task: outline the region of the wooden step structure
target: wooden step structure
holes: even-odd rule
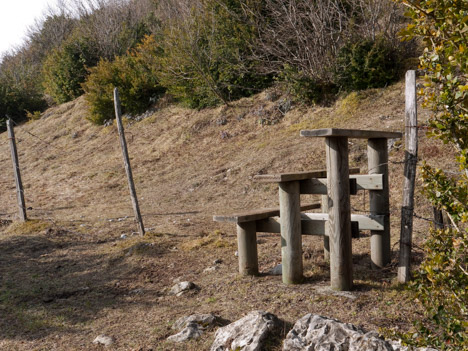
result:
[[[280,208],[257,210],[225,216],[214,216],[215,221],[236,222],[237,229],[240,274],[258,274],[258,260],[256,240],[256,232],[264,232],[281,233],[282,267],[282,277],[284,284],[299,284],[303,278],[302,253],[302,235],[320,235],[324,237],[325,255],[329,254],[331,278],[331,288],[338,290],[350,290],[353,285],[352,250],[351,238],[362,230],[371,230],[371,259],[376,267],[381,267],[388,263],[390,255],[389,197],[388,180],[388,161],[387,138],[401,138],[401,133],[382,131],[339,129],[332,128],[306,131],[301,131],[301,136],[310,137],[325,137],[327,169],[302,172],[255,175],[254,181],[266,183],[278,183]],[[359,168],[349,168],[348,153],[348,138],[368,138],[368,164],[369,174],[359,174]],[[351,214],[350,197],[360,190],[369,190],[370,198],[370,215]],[[322,194],[322,205],[316,204],[300,206],[300,194]],[[309,208],[321,208],[323,213],[302,213]]]

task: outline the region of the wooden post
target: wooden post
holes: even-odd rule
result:
[[[328,225],[325,225],[325,236],[323,237],[324,249],[324,260],[329,262],[330,258],[330,247],[329,240]],[[329,200],[328,195],[322,195],[321,197],[322,213],[327,213],[328,215],[328,202]]]
[[[387,138],[377,138],[373,139],[368,139],[368,164],[369,174],[382,174],[383,190],[369,190],[370,210],[370,215],[380,215],[384,216],[384,231],[371,231],[371,260],[374,267],[382,268],[389,263],[391,258],[390,229],[389,200],[388,171],[388,159]]]
[[[239,273],[243,275],[258,275],[258,260],[257,247],[256,228],[256,224],[255,220],[250,222],[237,223],[238,256],[239,268]]]
[[[434,221],[434,227],[436,230],[443,229],[444,229],[444,218],[442,210],[440,210],[435,207],[433,207]]]
[[[301,220],[300,209],[300,188],[299,181],[291,181],[287,182],[279,182],[279,189],[280,215],[281,235],[282,257],[282,279],[284,284],[297,284],[301,282],[303,278],[302,245]]]
[[[133,179],[132,173],[127,147],[124,131],[121,118],[121,113],[119,96],[117,87],[114,90],[114,100],[115,112],[120,140],[122,151],[125,168],[128,180],[129,189],[136,220],[138,224],[139,233],[142,237],[145,233],[145,231],[139,207],[137,196]]]
[[[399,257],[398,280],[401,284],[410,281],[410,267],[412,243],[413,213],[415,181],[417,161],[417,151],[418,147],[417,138],[418,129],[417,124],[417,110],[416,87],[416,75],[414,69],[406,72],[405,105],[405,158],[403,198],[401,213],[400,253]]]
[[[351,228],[350,199],[349,171],[348,150],[348,137],[326,137],[327,170],[329,217],[328,225],[329,229],[330,257],[330,270],[331,288],[337,290],[351,290],[353,285],[352,249]]]
[[[20,221],[24,222],[27,220],[25,200],[24,197],[24,191],[21,178],[17,151],[15,139],[14,129],[11,123],[11,119],[8,119],[6,123],[7,123],[8,137],[10,141],[11,157],[13,165],[14,174],[16,187],[18,208],[19,210],[19,217]]]

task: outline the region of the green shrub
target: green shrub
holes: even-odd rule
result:
[[[285,65],[284,70],[279,74],[278,79],[288,93],[292,95],[295,100],[309,104],[320,104],[325,103],[333,99],[338,89],[332,82],[323,81],[318,78],[313,78],[308,75],[293,68],[288,65]]]
[[[127,113],[134,114],[143,112],[163,94],[165,90],[159,83],[156,77],[157,64],[155,59],[159,55],[157,46],[154,37],[148,35],[136,49],[124,56],[117,57],[115,61],[101,60],[96,67],[91,68],[88,78],[83,85],[86,95],[86,99],[90,107],[90,113],[89,120],[97,124],[101,124],[108,119],[114,118],[113,95],[113,90],[116,86],[119,90],[120,99],[123,113]]]
[[[260,91],[271,83],[272,79],[271,75],[258,74],[255,60],[250,58],[252,41],[256,34],[256,30],[242,10],[243,1],[235,0],[203,0],[199,7],[194,7],[190,16],[184,18],[174,19],[165,23],[162,38],[162,46],[164,54],[160,61],[161,70],[159,76],[162,83],[172,95],[194,109],[231,101]]]
[[[87,67],[94,66],[97,62],[97,57],[91,53],[87,41],[84,37],[70,38],[60,47],[52,51],[47,57],[43,65],[43,85],[46,93],[49,94],[56,103],[63,103],[74,99],[83,94],[83,89],[81,85],[85,80],[88,74]]]
[[[336,61],[335,74],[335,78],[336,84],[346,91],[351,91],[382,87],[401,78],[402,66],[402,60],[397,50],[382,38],[375,41],[369,40],[349,43],[342,47],[338,54]]]

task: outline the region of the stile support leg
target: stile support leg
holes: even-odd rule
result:
[[[384,231],[371,231],[371,260],[374,267],[381,268],[385,266],[389,263],[391,258],[390,231],[389,204],[388,167],[388,158],[387,139],[384,138],[368,139],[368,164],[369,174],[383,174],[383,190],[369,190],[370,208],[371,215],[384,215]]]
[[[302,247],[301,219],[300,212],[300,186],[298,181],[292,181],[279,183],[280,220],[281,228],[282,265],[282,279],[284,284],[296,284],[301,283],[303,276]]]
[[[328,228],[329,234],[330,256],[330,272],[331,288],[337,290],[346,291],[352,289],[353,283],[352,250],[351,225],[350,202],[349,166],[348,155],[348,137],[326,137],[326,144],[327,166],[327,182],[329,214]]]
[[[258,258],[257,249],[256,226],[256,221],[250,222],[237,223],[238,256],[239,266],[239,273],[242,275],[258,275]]]
[[[324,260],[329,262],[330,260],[330,251],[328,231],[328,225],[326,225],[325,228],[325,236],[323,237],[324,247]],[[328,204],[329,198],[328,200],[328,195],[322,195],[321,198],[322,209],[322,213],[328,213]]]

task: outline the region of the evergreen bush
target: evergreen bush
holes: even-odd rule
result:
[[[121,102],[122,112],[132,114],[141,113],[159,98],[165,91],[156,78],[157,63],[155,58],[159,55],[157,46],[153,36],[147,36],[137,47],[126,55],[117,57],[114,61],[102,60],[94,67],[89,70],[89,75],[83,86],[86,93],[86,99],[90,107],[90,111],[89,120],[97,124],[101,124],[108,119],[114,118],[113,95],[113,88],[118,87]]]
[[[397,49],[393,47],[390,43],[382,39],[372,40],[368,39],[348,43],[341,48],[337,55],[335,69],[335,80],[337,85],[342,89],[346,91],[352,91],[383,87],[390,83],[394,82],[401,77],[403,62]]]

